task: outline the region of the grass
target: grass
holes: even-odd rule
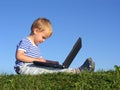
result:
[[[12,75],[2,74],[0,76],[0,90],[120,90],[120,67],[116,66],[115,65],[115,70],[103,71],[89,72],[84,72],[80,74],[76,74],[60,73],[49,74],[33,75],[16,75],[10,74]]]

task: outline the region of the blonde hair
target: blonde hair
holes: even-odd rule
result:
[[[34,28],[38,28],[40,31],[40,32],[44,31],[48,31],[49,33],[49,38],[52,34],[52,27],[51,23],[48,19],[44,18],[40,18],[36,19],[33,23],[31,27],[31,34],[30,32],[31,35],[34,34],[34,30],[33,32]]]

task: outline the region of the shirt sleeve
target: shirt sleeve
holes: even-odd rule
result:
[[[28,47],[28,45],[27,42],[28,44],[27,40],[23,39],[24,40],[21,40],[17,46],[17,50],[22,50],[26,52],[26,51]]]

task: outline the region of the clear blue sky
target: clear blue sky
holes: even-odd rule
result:
[[[57,60],[61,63],[62,63],[68,54],[78,37],[82,37],[82,44],[83,44],[82,48],[74,60],[70,67],[73,68],[80,66],[84,62],[86,58],[91,57],[92,57],[96,64],[96,71],[101,69],[105,70],[114,69],[114,65],[120,65],[120,0],[18,0],[2,0],[0,3],[0,43],[0,55],[0,73],[15,73],[13,69],[14,64],[15,60],[15,51],[17,43],[23,38],[30,34],[30,27],[33,21],[34,20],[39,17],[45,17],[49,19],[52,23],[54,33],[53,33],[52,37],[47,40],[43,44],[39,45],[41,53],[42,54],[44,58],[49,59]]]

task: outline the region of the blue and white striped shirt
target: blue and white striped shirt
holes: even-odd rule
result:
[[[41,57],[39,49],[37,45],[32,44],[30,40],[27,38],[25,38],[21,40],[17,46],[17,47],[16,51],[21,50],[23,50],[27,56],[29,56],[35,58],[40,58]],[[16,66],[21,66],[24,62],[17,60],[16,61]]]

